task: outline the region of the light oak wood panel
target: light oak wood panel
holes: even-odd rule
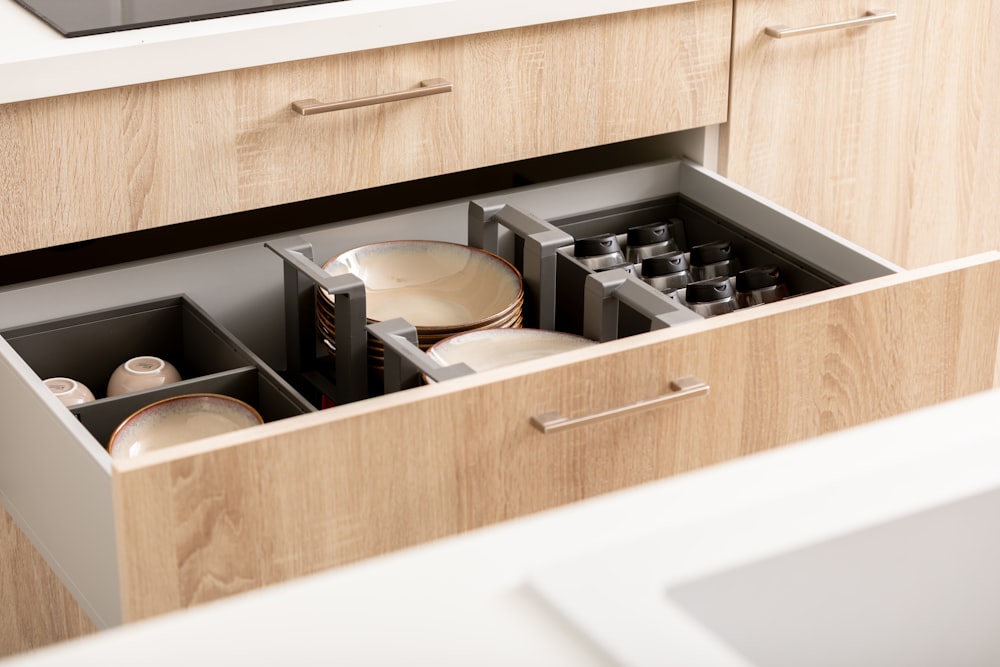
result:
[[[375,50],[0,106],[0,253],[4,254],[285,203],[722,122],[727,108],[731,0],[700,0],[666,7]],[[291,101],[312,98],[335,101],[415,88],[423,80],[437,77],[454,82],[452,93],[306,117],[291,111]]]
[[[144,460],[116,462],[113,477],[124,619],[138,619],[401,548],[987,389],[992,386],[1000,326],[1000,252],[844,287],[710,320],[613,342],[534,363],[530,369],[503,369],[265,425],[251,441],[242,433],[151,454]],[[555,435],[542,435],[529,424],[529,416],[554,409],[571,418],[647,399],[667,391],[670,379],[693,374],[712,385],[709,396]]]
[[[0,505],[0,658],[94,632],[96,628],[42,558],[5,509]]]
[[[874,4],[853,0],[806,3],[793,0],[740,0],[734,8],[733,59],[729,121],[722,131],[720,171],[732,179],[880,255],[905,266],[914,267],[1000,247],[1000,120],[1000,42],[995,35],[1000,22],[1000,0],[983,0],[944,4],[930,0],[890,0]],[[781,39],[766,37],[764,27],[774,25],[802,26],[860,17],[870,8],[897,11],[897,20],[866,27]]]

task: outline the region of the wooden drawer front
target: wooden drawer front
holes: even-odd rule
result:
[[[6,204],[0,222],[0,253],[9,253],[175,223],[721,122],[726,114],[732,0],[699,0],[682,4],[579,20],[0,106],[0,196]],[[338,101],[410,89],[431,78],[443,78],[455,84],[450,93],[304,117],[291,110],[291,102],[309,98]]]
[[[1000,62],[1000,43],[986,27],[1000,21],[1000,1],[956,3],[943,13],[939,4],[925,0],[888,0],[874,4],[848,0],[808,3],[791,0],[741,0],[735,7],[730,119],[722,132],[720,170],[734,180],[878,254],[910,268],[1000,247],[1000,228],[995,219],[1000,203],[1000,130],[1000,78],[995,74]],[[807,26],[863,17],[871,8],[896,12],[895,21],[774,40],[763,32],[770,25]]]
[[[992,385],[1000,314],[1000,254],[842,287],[761,309],[613,342],[531,370],[503,370],[346,406],[332,414],[314,414],[269,425],[254,441],[115,464],[113,474],[124,618],[133,620],[423,542],[986,389]],[[556,434],[543,435],[528,422],[531,416],[554,409],[572,418],[652,398],[667,391],[670,379],[693,374],[711,385],[709,396]],[[976,309],[959,307],[971,299],[979,300]]]

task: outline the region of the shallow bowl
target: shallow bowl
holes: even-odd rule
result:
[[[147,452],[264,423],[262,417],[254,408],[240,400],[220,394],[201,393],[183,395],[169,398],[147,405],[126,418],[114,431],[109,441],[108,450],[114,458],[133,458]]]
[[[442,365],[450,365],[462,362],[478,372],[539,358],[596,344],[593,340],[576,335],[537,329],[513,328],[504,328],[475,331],[457,335],[438,342],[427,351],[428,355]]]

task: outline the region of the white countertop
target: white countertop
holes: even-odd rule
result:
[[[353,0],[67,39],[12,0],[0,0],[0,103],[25,100],[375,48],[686,2],[691,0],[382,0]]]
[[[963,665],[999,663],[1000,639],[992,627],[1000,611],[999,533],[1000,517],[1000,391],[994,391],[594,499],[24,655],[9,662],[22,667],[64,664],[134,665],[221,664],[470,665],[752,665]],[[750,613],[726,630],[727,617],[742,607]]]

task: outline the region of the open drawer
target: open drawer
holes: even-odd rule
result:
[[[0,340],[0,494],[5,508],[99,627],[135,620],[272,583],[986,389],[993,386],[1000,324],[1000,252],[906,273],[686,160],[673,160],[512,190],[477,199],[472,213],[512,205],[552,221],[678,193],[724,217],[777,250],[842,284],[777,303],[635,335],[535,361],[293,416],[124,461],[112,461],[95,438],[48,392],[37,373],[8,341]],[[0,331],[179,294],[187,295],[267,365],[285,369],[283,262],[261,240],[10,288],[0,292]],[[409,237],[466,242],[470,204],[466,200],[301,231],[318,260],[371,241]],[[568,428],[539,429],[545,412],[568,417]],[[694,376],[711,390],[686,393],[682,379]]]

